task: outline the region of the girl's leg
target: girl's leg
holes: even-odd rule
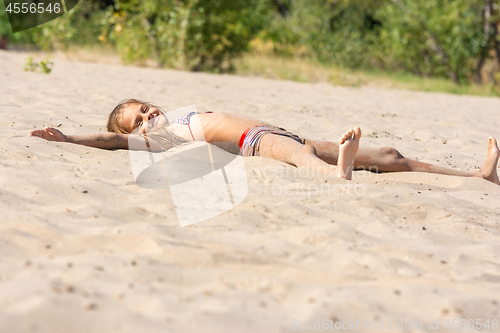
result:
[[[494,138],[490,137],[488,142],[487,157],[481,169],[479,170],[464,171],[430,164],[417,161],[406,158],[399,153],[396,149],[388,147],[378,148],[361,147],[358,151],[354,163],[354,169],[363,169],[371,171],[394,172],[408,171],[434,173],[448,175],[468,177],[480,177],[500,185],[497,173],[497,165],[500,153],[497,142]],[[318,157],[324,161],[331,164],[337,164],[339,149],[337,143],[315,140],[306,140],[306,144],[310,144],[314,146]]]
[[[352,176],[353,161],[359,146],[359,140],[361,136],[361,131],[357,127],[346,132],[339,140],[339,145],[340,149],[339,156],[339,163],[336,167],[325,162],[317,157],[315,148],[310,144],[303,145],[292,139],[284,136],[269,134],[263,136],[260,142],[259,151],[260,156],[271,158],[294,165],[298,167],[306,167],[319,172],[329,175],[350,180]]]

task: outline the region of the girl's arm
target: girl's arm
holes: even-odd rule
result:
[[[132,144],[131,150],[148,150],[155,152],[162,151],[161,147],[155,142],[149,139],[146,145],[144,138],[135,135],[131,137],[129,134],[103,133],[84,135],[65,135],[60,131],[54,128],[46,127],[42,130],[32,130],[28,136],[34,136],[42,138],[49,141],[63,142],[67,142],[96,148],[107,149],[129,149],[129,140]],[[149,149],[148,149],[147,144],[149,144]]]

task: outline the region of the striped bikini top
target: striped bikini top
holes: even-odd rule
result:
[[[179,118],[178,118],[171,122],[171,124],[177,123],[178,124],[187,125],[189,130],[189,132],[194,142],[196,140],[190,125],[190,118],[194,115],[200,113],[192,111],[194,112],[192,112],[188,113]],[[214,112],[208,111],[204,113],[212,113]]]
[[[198,114],[200,114],[197,112],[192,112],[188,113],[179,118],[178,118],[171,122],[185,125],[189,125],[190,123],[190,119],[193,115]],[[208,111],[204,113],[213,113],[212,111]]]

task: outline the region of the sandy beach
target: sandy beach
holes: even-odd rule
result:
[[[303,176],[287,164],[258,157],[245,158],[249,195],[233,209],[211,219],[181,228],[168,188],[157,190],[138,187],[133,178],[128,150],[108,151],[65,143],[55,143],[26,135],[35,128],[56,127],[66,134],[87,134],[104,132],[108,114],[119,101],[130,97],[155,102],[168,111],[194,103],[200,113],[207,110],[241,114],[270,122],[307,138],[337,141],[339,136],[354,125],[364,130],[360,145],[375,147],[393,146],[409,158],[465,170],[479,168],[485,160],[488,136],[500,137],[500,99],[370,88],[347,88],[328,85],[94,63],[85,63],[56,59],[50,75],[22,71],[29,54],[0,51],[0,199],[0,332],[100,333],[115,332],[315,332],[334,331],[381,332],[371,325],[383,322],[389,332],[424,332],[449,331],[442,325],[455,319],[500,321],[500,186],[478,178],[466,178],[418,173],[375,173],[355,170],[352,182],[334,178]],[[306,329],[307,323],[328,322],[329,328]],[[438,321],[439,329],[429,329],[429,323]]]

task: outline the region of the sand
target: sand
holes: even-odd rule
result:
[[[343,331],[381,332],[372,325],[392,325],[394,332],[448,331],[443,326],[450,319],[498,320],[500,308],[500,187],[481,179],[414,173],[375,173],[356,171],[351,182],[334,178],[303,176],[292,166],[259,157],[245,158],[249,193],[242,203],[215,218],[181,228],[168,189],[156,190],[136,186],[127,150],[109,151],[27,137],[30,129],[56,126],[66,134],[86,134],[104,132],[108,113],[120,100],[133,97],[156,102],[168,110],[195,103],[199,111],[236,113],[262,119],[311,139],[335,140],[351,126],[360,126],[364,134],[360,145],[376,147],[393,146],[409,158],[465,170],[480,167],[484,161],[488,135],[500,136],[500,99],[369,88],[350,88],[233,76],[55,60],[53,72],[47,75],[22,71],[28,54],[0,50],[0,211],[0,332],[100,332],[257,332],[334,331],[343,325]],[[327,323],[330,329],[298,329],[308,324]],[[439,330],[429,329],[429,322],[439,320]]]

